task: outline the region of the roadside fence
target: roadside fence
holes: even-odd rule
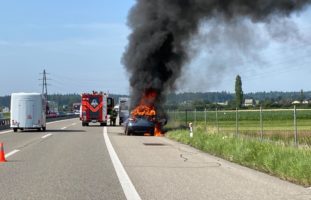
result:
[[[293,109],[270,109],[242,110],[238,109],[232,110],[221,110],[217,109],[213,110],[198,110],[168,111],[169,121],[166,127],[170,129],[179,128],[187,128],[190,121],[193,125],[193,132],[200,131],[213,134],[226,134],[233,135],[237,137],[253,137],[262,141],[265,140],[281,142],[286,145],[305,146],[311,147],[311,109],[297,109],[295,105]]]

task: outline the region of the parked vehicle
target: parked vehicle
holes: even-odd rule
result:
[[[11,129],[12,127],[15,133],[18,129],[22,130],[27,129],[35,129],[45,131],[46,129],[46,101],[43,95],[39,93],[12,93],[11,98],[11,111],[10,115],[11,125]]]

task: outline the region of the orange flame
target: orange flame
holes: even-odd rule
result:
[[[154,107],[143,105],[138,105],[131,113],[132,115],[137,116],[154,116],[156,115],[156,111],[155,111]]]
[[[154,90],[151,89],[146,91],[141,100],[139,105],[135,108],[134,108],[132,112],[131,111],[132,116],[142,116],[155,117],[157,113],[155,108],[154,106],[154,102],[157,96],[157,94],[155,90]],[[163,134],[162,132],[160,123],[158,123],[156,122],[154,133],[155,136],[162,136]],[[144,135],[148,135],[147,133]]]
[[[163,136],[163,132],[162,132],[160,123],[157,123],[155,127],[154,134],[154,136],[161,137],[159,136]]]

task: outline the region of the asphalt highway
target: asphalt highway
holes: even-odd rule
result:
[[[105,127],[96,126],[82,127],[79,119],[71,119],[47,124],[47,132],[39,132],[27,131],[14,133],[10,131],[0,131],[0,140],[4,145],[5,152],[8,162],[0,163],[0,199],[113,199],[209,199],[213,200],[222,199],[284,199],[311,200],[311,189],[302,187],[279,179],[226,161],[162,137],[124,136],[122,127]]]

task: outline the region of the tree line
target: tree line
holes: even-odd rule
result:
[[[300,101],[305,100],[311,100],[311,91],[303,92],[305,91],[289,92],[276,91],[264,92],[246,93],[239,97],[239,101],[237,102],[236,93],[232,93],[224,91],[220,92],[196,92],[176,93],[172,93],[167,96],[165,107],[167,109],[205,109],[203,108],[213,109],[217,107],[225,109],[234,109],[237,107],[243,107],[243,101],[246,99],[253,99],[258,101],[257,107],[261,105],[265,108],[286,108],[292,106],[292,102],[296,100]],[[80,94],[52,94],[48,96],[48,100],[58,102],[59,107],[66,106],[70,109],[73,103],[81,102],[81,98]],[[0,107],[10,107],[10,96],[0,96]],[[117,104],[118,97],[127,95],[111,94],[110,96],[114,97]],[[310,104],[306,105],[298,105],[298,106],[311,108]],[[241,93],[243,92],[241,88]]]

